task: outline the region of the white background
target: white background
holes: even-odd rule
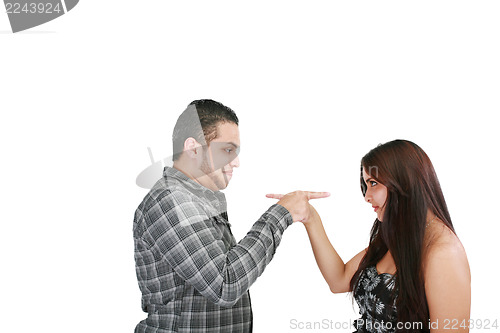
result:
[[[288,192],[296,189],[330,191],[333,196],[314,203],[323,218],[329,238],[345,261],[365,247],[375,215],[359,191],[359,161],[375,145],[398,138],[413,140],[428,153],[437,171],[457,232],[467,252],[472,273],[472,320],[499,319],[498,261],[499,250],[498,183],[498,123],[500,76],[500,4],[495,1],[350,1],[253,1],[249,3],[230,1],[81,1],[71,12],[53,21],[23,33],[11,34],[7,15],[0,14],[1,206],[1,332],[131,332],[143,317],[133,261],[132,222],[134,211],[147,191],[135,186],[135,177],[150,164],[147,147],[151,147],[156,160],[171,155],[171,132],[178,115],[193,99],[212,98],[232,107],[240,118],[241,164],[226,192],[234,234],[239,240],[274,200],[264,198],[267,192]],[[349,295],[331,295],[316,266],[303,225],[295,224],[288,229],[272,263],[251,289],[256,333],[329,331],[331,323],[316,330],[296,328],[291,322],[347,322],[359,316]]]

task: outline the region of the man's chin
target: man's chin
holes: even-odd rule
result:
[[[230,179],[225,179],[225,177],[221,179],[213,179],[214,182],[218,189],[221,190],[225,189],[228,186],[229,182]]]
[[[219,190],[223,190],[227,188],[229,184],[229,181],[228,181],[223,184],[219,184],[222,186],[219,186]]]

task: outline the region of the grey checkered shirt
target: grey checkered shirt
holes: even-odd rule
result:
[[[262,215],[243,239],[238,244],[231,232],[227,217],[225,195],[221,192],[214,192],[193,181],[181,172],[173,168],[166,167],[163,176],[154,186],[136,210],[133,231],[135,246],[136,272],[142,296],[142,308],[149,315],[136,326],[135,332],[232,332],[252,332],[252,315],[249,288],[272,259],[284,231],[293,222],[290,213],[282,206],[275,204]]]

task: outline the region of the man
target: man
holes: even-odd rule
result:
[[[308,199],[326,197],[326,193],[296,192],[285,195],[278,203],[271,206],[252,227],[247,235],[238,244],[232,234],[228,220],[225,197],[221,190],[226,188],[232,177],[233,169],[239,166],[238,154],[240,146],[238,119],[230,108],[211,100],[199,100],[191,103],[178,119],[173,135],[174,163],[172,168],[166,166],[162,177],[146,196],[136,211],[134,225],[136,271],[142,295],[142,308],[149,316],[136,326],[135,332],[252,332],[252,312],[248,289],[262,273],[273,257],[284,231],[292,222],[307,219],[309,212]]]

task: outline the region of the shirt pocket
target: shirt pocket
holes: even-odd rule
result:
[[[223,232],[221,224],[217,222],[215,217],[211,218],[207,221],[207,225],[208,225],[213,236],[216,240],[222,240],[224,232]]]

